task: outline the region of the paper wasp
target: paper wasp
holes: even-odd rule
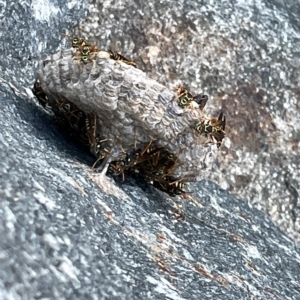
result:
[[[171,196],[181,195],[187,193],[183,190],[186,188],[186,184],[183,181],[185,178],[176,179],[174,176],[170,175],[172,172],[178,159],[178,157],[162,148],[155,147],[149,151],[150,158],[146,160],[138,166],[139,170],[138,174],[148,182],[161,191],[165,192]]]
[[[79,53],[80,51],[79,55],[75,55],[74,57],[75,59],[79,59],[85,64],[86,64],[90,61],[92,61],[92,59],[97,52],[99,52],[99,50],[96,45],[92,45],[88,43],[85,39],[78,37],[76,37],[72,39],[72,47],[76,49]]]
[[[221,145],[222,141],[226,134],[225,131],[226,121],[225,114],[224,116],[222,111],[217,118],[213,118],[210,120],[204,120],[197,124],[196,124],[194,128],[198,133],[208,135],[215,138],[217,142],[218,149]]]
[[[121,174],[123,172],[125,163],[124,162],[123,160],[116,160],[118,161],[114,161],[110,162],[107,172],[109,174],[114,175],[112,176],[117,176]]]
[[[102,141],[97,133],[97,115],[95,112],[91,112],[91,113],[87,115],[85,122],[86,128],[86,133],[89,143],[90,148],[90,152],[95,155],[98,159],[102,159],[107,156],[109,155],[109,151],[107,149],[103,149],[105,153],[104,155],[101,148],[101,143],[108,140],[106,139],[102,139]]]
[[[117,60],[118,62],[118,60],[123,62],[136,68],[137,68],[137,67],[136,63],[126,58],[120,54],[114,51],[110,51],[112,50],[108,51],[109,54],[111,59]]]
[[[178,95],[178,105],[183,108],[188,107],[193,100],[194,99],[192,94],[184,87],[181,84],[177,89],[176,91]]]
[[[89,55],[82,55],[80,56],[74,56],[74,59],[78,59],[85,64],[86,64],[91,61],[92,62],[93,60],[91,56]]]
[[[92,45],[88,43],[88,41],[81,37],[75,37],[73,38],[72,39],[72,47],[78,50],[82,56],[89,55],[89,54],[94,52],[98,52],[99,50],[96,45]],[[70,37],[68,34],[64,33],[62,33],[63,36]]]
[[[99,51],[96,45],[92,45],[87,42],[88,41],[82,38],[76,37],[72,39],[72,47],[77,49],[83,54],[81,55],[86,55],[90,53],[91,52],[97,52]]]
[[[86,44],[88,45],[85,45],[80,48],[80,53],[81,51],[82,56],[88,55],[92,52],[92,48],[91,47],[93,46]]]
[[[77,49],[82,46],[83,46],[88,43],[87,42],[84,38],[78,37],[73,37],[72,40],[72,47]],[[69,34],[65,33],[61,33],[62,35],[66,37],[71,38],[71,36]]]
[[[138,160],[140,156],[141,152],[141,150],[139,149],[129,153],[131,154],[126,153],[126,157],[122,160],[119,160],[111,162],[108,169],[108,173],[114,176],[119,176],[121,173],[124,181],[124,172],[129,170],[138,164]]]
[[[77,49],[80,51],[80,55],[76,55],[75,54],[74,59],[79,59],[85,64],[86,64],[91,61],[93,61],[94,56],[97,54],[98,50],[99,49],[95,46],[87,45],[82,46],[84,47]]]
[[[45,108],[49,104],[49,100],[47,96],[43,90],[40,83],[38,79],[36,79],[34,85],[32,89],[33,94],[35,95],[41,105]]]
[[[76,130],[81,131],[85,126],[85,122],[86,114],[81,110],[73,103],[69,101],[65,98],[61,96],[53,96],[54,99],[50,105],[51,108],[54,114],[56,119],[63,119],[68,122],[68,127],[73,128],[71,129]]]
[[[113,175],[118,175],[122,174],[124,178],[124,172],[127,171],[133,172],[137,174],[139,174],[141,169],[142,170],[145,166],[144,162],[145,163],[151,159],[153,158],[153,156],[157,155],[161,148],[155,148],[151,147],[152,141],[150,141],[144,148],[143,150],[139,149],[135,150],[128,154],[127,152],[125,159],[123,160],[115,161],[112,165],[108,172],[112,174]]]
[[[157,161],[156,165],[151,165],[156,167],[152,168],[151,176],[157,178],[158,178],[169,175],[172,171],[173,170],[178,159],[176,156],[166,151],[162,151],[158,160]]]
[[[108,173],[115,176],[122,174],[123,179],[126,172],[130,173],[144,179],[145,180],[156,188],[168,194],[173,197],[179,195],[183,195],[187,193],[183,190],[186,188],[186,178],[180,178],[178,179],[171,175],[173,169],[178,159],[175,155],[162,148],[155,145],[150,141],[144,148],[143,150],[139,149],[127,154],[124,159],[111,162],[108,169]]]
[[[91,45],[87,43],[83,45],[78,48],[78,49],[80,52],[82,56],[89,55],[96,52],[100,52],[99,51],[96,45]]]
[[[202,110],[203,110],[208,100],[208,96],[203,94],[199,94],[195,96],[194,96],[183,86],[181,85],[177,87],[176,91],[178,95],[178,105],[183,108],[189,107],[189,106],[193,100],[194,101],[199,105],[199,109]]]
[[[186,183],[181,181],[184,179],[177,179],[171,176],[166,176],[162,178],[161,178],[158,180],[154,180],[152,184],[154,187],[164,192],[165,192],[172,197],[174,197],[178,195],[181,195],[187,193],[183,190],[186,188]]]
[[[87,44],[87,41],[85,39],[78,37],[74,37],[72,40],[72,46],[73,48],[77,48],[78,50],[78,48],[83,46]]]

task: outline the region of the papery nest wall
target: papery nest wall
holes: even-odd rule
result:
[[[95,114],[97,124],[96,129],[97,133],[103,140],[102,147],[109,151],[108,162],[124,159],[126,154],[145,146],[151,141],[158,147],[162,147],[177,157],[176,166],[172,171],[172,175],[182,177],[192,177],[196,180],[202,179],[206,174],[215,158],[217,146],[207,136],[198,134],[194,128],[200,119],[207,118],[200,109],[197,103],[193,101],[188,108],[183,108],[178,105],[178,94],[153,80],[140,70],[122,62],[111,59],[107,51],[99,51],[91,61],[85,64],[76,59],[76,49],[66,49],[45,59],[41,65],[37,76],[42,88],[49,98],[50,102],[62,97],[73,103],[87,114]]]

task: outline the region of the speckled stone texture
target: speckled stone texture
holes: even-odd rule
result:
[[[263,213],[242,199],[238,199],[211,182],[205,180],[192,184],[193,200],[172,199],[145,184],[129,178],[125,181],[109,182],[106,187],[116,187],[116,197],[102,191],[90,167],[94,159],[81,151],[65,138],[54,125],[50,117],[35,103],[29,90],[33,83],[38,59],[27,60],[32,53],[57,53],[57,45],[38,43],[39,39],[52,41],[63,37],[58,34],[79,20],[82,12],[70,14],[71,2],[59,3],[53,2],[46,7],[50,21],[43,23],[44,36],[36,37],[41,27],[26,2],[1,4],[4,12],[0,45],[6,50],[0,52],[1,59],[0,90],[0,200],[0,299],[234,299],[300,299],[300,252],[298,246]],[[273,7],[268,1],[266,10],[257,9],[250,28],[263,27],[271,19],[281,18],[287,12],[286,22],[279,34],[289,33],[282,41],[286,47],[283,51],[297,51],[297,41],[289,42],[298,27],[292,26],[297,9],[286,2],[285,7]],[[231,7],[221,9],[215,4],[211,4],[209,14],[200,11],[209,8],[205,2],[200,9],[195,6],[184,9],[176,2],[172,2],[173,18],[165,16],[165,25],[178,19],[177,15],[183,16],[184,24],[190,24],[188,12],[198,11],[198,22],[213,22],[215,15],[229,16],[226,21],[240,14],[234,1]],[[145,2],[135,5],[146,21],[148,12],[159,16],[163,16],[165,4]],[[103,7],[108,10],[110,4],[119,7],[115,18],[121,20],[127,11],[133,16],[127,19],[127,24],[138,23],[133,8],[118,2],[103,2]],[[260,173],[270,162],[277,171],[279,162],[270,155],[255,169],[255,161],[247,166],[249,174],[254,170]],[[279,177],[286,181],[287,188],[297,196],[297,169],[288,177]],[[209,38],[220,38],[219,31],[213,31],[214,25],[202,27]],[[186,48],[175,48],[177,58],[187,59],[187,54],[183,55]],[[248,90],[249,110],[255,102],[252,93]],[[14,55],[14,49],[19,49],[24,56],[21,60]],[[281,200],[274,195],[264,196],[265,201]],[[279,222],[278,215],[290,214],[283,210],[272,216]],[[259,201],[263,207],[269,207],[253,194],[253,202]],[[251,155],[245,157],[241,148],[239,156],[251,162]],[[121,32],[107,26],[107,34]],[[243,3],[246,12],[250,15],[254,10]],[[105,12],[106,18],[98,17],[104,22],[113,18]],[[186,75],[175,68],[173,76]],[[293,168],[288,162],[291,156],[286,156],[286,167]],[[14,9],[17,19],[8,17]],[[295,65],[286,67],[287,72],[295,69]],[[247,67],[241,61],[236,68]],[[253,39],[258,37],[258,33],[246,44],[251,45]],[[285,64],[275,65],[280,71]],[[218,84],[218,76],[210,78]],[[124,25],[124,37],[129,34]],[[235,137],[242,127],[233,127],[237,130]],[[280,73],[274,72],[267,80]],[[175,36],[170,34],[168,38],[172,41]],[[164,67],[162,62],[154,68]],[[233,102],[239,106],[246,102]],[[149,31],[146,36],[156,36]],[[57,16],[59,9],[64,13]],[[149,11],[143,10],[144,4]],[[245,43],[241,48],[246,49]],[[180,32],[184,33],[185,27]]]
[[[194,93],[204,92],[210,97],[205,110],[215,116],[222,107],[226,112],[227,120],[226,137],[219,153],[219,159],[209,177],[227,190],[252,203],[258,208],[264,211],[285,231],[300,243],[300,163],[299,159],[300,125],[300,80],[300,2],[296,0],[283,1],[173,1],[118,1],[104,0],[91,3],[88,18],[77,27],[77,33],[95,42],[103,48],[111,48],[132,59],[152,78],[167,86],[173,86],[183,82]]]
[[[47,1],[34,0],[30,1],[2,1],[0,4],[1,13],[0,52],[3,58],[0,65],[1,80],[22,89],[22,88],[32,86],[33,75],[37,67],[38,62],[49,54],[54,52],[62,47],[61,42],[63,38],[62,33],[68,30],[77,24],[79,20],[85,17],[87,13],[88,4],[84,1],[61,1],[55,0]]]
[[[246,202],[232,196],[212,182],[204,181],[193,184],[193,202],[166,197],[152,187],[130,179],[125,182],[116,182],[122,193],[118,198],[105,194],[92,179],[93,173],[86,164],[91,164],[94,160],[67,141],[41,109],[1,86],[1,98],[2,108],[0,112],[1,128],[0,193],[0,299],[7,299],[223,299],[300,299],[300,252],[293,242],[272,223],[269,218]]]

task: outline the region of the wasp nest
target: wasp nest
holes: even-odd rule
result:
[[[73,48],[61,51],[47,58],[42,62],[33,91],[43,105],[51,108],[61,126],[82,142],[89,145],[90,150],[99,160],[105,157],[110,166],[109,171],[114,174],[119,174],[126,170],[130,170],[140,174],[155,186],[168,192],[167,182],[177,181],[175,185],[179,188],[178,182],[182,181],[199,180],[203,178],[215,157],[217,147],[219,147],[225,134],[225,118],[221,113],[218,119],[214,119],[216,125],[203,114],[202,110],[207,100],[207,96],[203,95],[192,96],[185,88],[179,87],[177,91],[173,91],[151,79],[132,62],[119,54],[111,51],[99,51],[96,46],[91,46],[84,39],[74,38],[73,43]]]

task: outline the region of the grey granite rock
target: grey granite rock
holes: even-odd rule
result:
[[[13,57],[13,43],[2,45],[6,50],[1,52],[0,101],[0,171],[0,299],[7,299],[300,299],[300,251],[296,244],[263,213],[245,201],[237,198],[210,181],[201,181],[192,185],[193,192],[190,200],[172,199],[142,182],[129,178],[124,182],[101,178],[93,173],[89,166],[93,163],[93,158],[79,149],[63,136],[54,125],[50,116],[34,103],[28,90],[34,79],[36,61],[20,60]],[[14,36],[18,45],[24,47],[24,53],[30,54],[31,34],[21,34],[22,25],[29,33],[28,23],[13,23],[14,19],[4,18],[5,27],[12,31],[1,31],[2,37]],[[65,18],[56,19],[52,25],[58,31],[45,30],[45,40],[53,39],[69,24],[74,24],[77,17],[64,14]],[[5,7],[6,16],[13,11],[8,6],[14,7],[20,20],[31,19],[30,10],[23,9],[13,2]],[[275,19],[282,10],[290,12],[288,21],[293,19],[298,7],[290,8],[288,2],[285,7],[270,7]],[[297,197],[297,175],[293,177],[283,177],[288,191]],[[160,3],[151,9],[162,13],[164,5]],[[179,4],[173,3],[173,10],[179,15]],[[117,3],[103,1],[104,8]],[[47,49],[57,50],[55,44]],[[224,9],[223,15],[232,13]],[[262,24],[258,17],[255,24]],[[34,51],[40,51],[36,43]],[[119,9],[125,9],[119,2]],[[212,13],[205,17],[210,20]],[[284,165],[289,169],[293,165]],[[172,20],[177,18],[175,12]],[[141,4],[136,4],[142,10]]]
[[[1,55],[0,74],[1,80],[10,84],[20,89],[31,86],[33,81],[38,63],[41,59],[46,57],[47,54],[53,53],[62,47],[62,41],[65,43],[66,39],[62,34],[69,30],[83,18],[86,16],[88,4],[84,1],[79,2],[71,1],[56,1],[58,0],[44,1],[35,0],[31,1],[2,1],[0,4],[1,13],[0,50]]]
[[[2,109],[0,113],[1,127],[1,167],[0,248],[0,299],[9,299],[201,299],[300,299],[300,252],[294,243],[271,222],[269,218],[246,202],[236,198],[210,181],[203,181],[193,184],[193,200],[171,199],[144,183],[129,178],[124,182],[108,183],[119,187],[118,198],[102,191],[97,184],[97,178],[87,165],[94,160],[78,149],[62,135],[43,111],[25,99],[15,96],[2,86],[1,95]]]

